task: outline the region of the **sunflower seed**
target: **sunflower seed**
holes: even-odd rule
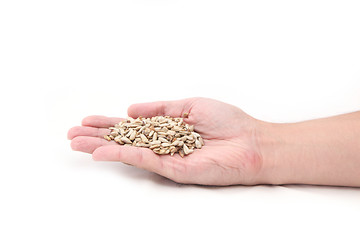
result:
[[[205,145],[202,137],[200,135],[198,139],[202,146],[204,146]]]
[[[196,148],[201,149],[202,145],[199,140],[195,140],[195,144]]]
[[[140,134],[140,136],[141,140],[145,143],[148,143],[149,142],[145,135],[144,134]]]
[[[180,143],[178,142],[180,141],[176,140],[174,142],[173,141],[171,145],[176,146]]]
[[[168,147],[172,145],[169,143],[161,143],[162,148],[163,147]]]
[[[151,149],[160,148],[161,145],[157,144],[153,145],[152,144],[149,148]]]
[[[121,140],[121,136],[120,135],[116,137],[115,136],[114,141],[122,145],[125,143],[122,141]]]
[[[132,143],[127,137],[123,137],[119,139],[121,140],[121,141],[127,144],[131,144]]]
[[[153,137],[153,141],[156,141],[158,137],[158,136],[157,132],[154,132]]]
[[[161,143],[161,141],[157,140],[150,142],[150,144],[155,145],[160,145]]]
[[[132,135],[133,131],[131,128],[128,133],[126,135],[127,139],[128,138]]]
[[[136,131],[132,131],[131,135],[129,137],[130,140],[134,140],[136,136],[137,131],[136,133]]]
[[[190,151],[186,144],[183,145],[183,150],[185,154],[186,155],[190,153]]]
[[[140,142],[136,144],[136,146],[141,147],[150,147],[150,144],[147,144],[145,143]]]
[[[176,132],[172,130],[168,130],[166,133],[166,134],[174,136],[176,133]]]
[[[109,134],[115,137],[119,135],[118,134],[117,131],[114,131]]]
[[[167,143],[168,141],[168,140],[162,137],[157,138],[162,142]]]

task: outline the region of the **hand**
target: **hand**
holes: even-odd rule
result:
[[[266,182],[263,172],[264,164],[258,144],[257,131],[260,121],[253,118],[234,106],[210,99],[202,98],[192,98],[176,101],[166,101],[131,105],[128,110],[128,115],[134,118],[139,116],[148,117],[160,115],[168,115],[174,117],[181,117],[185,112],[190,115],[183,121],[194,126],[196,131],[204,138],[205,146],[182,158],[177,153],[173,156],[167,155],[157,155],[151,149],[128,146],[122,146],[112,141],[108,142],[102,137],[110,132],[107,128],[114,125],[124,119],[118,118],[111,118],[100,116],[90,116],[84,119],[81,127],[71,128],[68,133],[68,138],[72,140],[71,145],[73,150],[91,153],[94,160],[107,161],[118,161],[151,171],[180,183],[189,183],[207,185],[230,185],[239,184],[252,185]]]

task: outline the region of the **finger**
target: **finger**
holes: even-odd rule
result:
[[[67,136],[69,140],[71,140],[76,137],[81,136],[97,137],[101,137],[101,139],[104,135],[108,135],[110,132],[110,130],[105,128],[83,127],[85,126],[75,126],[68,131],[68,135]]]
[[[105,145],[117,145],[117,143],[113,141],[107,141],[107,140],[96,137],[83,136],[79,136],[74,138],[73,138],[71,142],[71,148],[75,151],[79,151],[87,153],[92,153],[98,148]]]
[[[184,182],[184,179],[186,171],[186,161],[179,156],[160,156],[156,154],[151,150],[146,148],[142,148],[129,146],[103,146],[98,148],[94,151],[92,155],[94,160],[103,161],[118,161],[138,167],[149,171],[154,172],[163,176],[171,179],[177,182]]]
[[[144,117],[161,116],[168,115],[174,117],[182,117],[184,113],[189,113],[191,110],[192,104],[197,98],[190,98],[186,99],[174,101],[162,101],[146,103],[132,104],[128,109],[128,115],[134,118],[141,116]]]
[[[95,115],[91,116],[89,116],[83,119],[82,121],[82,125],[85,126],[101,128],[105,128],[113,126],[118,123],[125,119],[122,118],[110,117]]]

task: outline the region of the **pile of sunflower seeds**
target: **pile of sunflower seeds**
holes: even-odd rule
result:
[[[178,152],[182,158],[183,156],[192,153],[196,148],[200,150],[204,144],[202,137],[194,131],[194,126],[185,123],[183,118],[173,118],[169,116],[155,116],[157,117],[145,118],[139,117],[136,119],[129,117],[125,120],[117,124],[113,127],[110,127],[111,133],[103,137],[110,142],[112,140],[122,145],[141,147],[145,147],[150,149],[154,152],[161,155],[164,154],[171,154],[171,156]]]

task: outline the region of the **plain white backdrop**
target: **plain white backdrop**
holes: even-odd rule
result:
[[[80,124],[82,117],[95,114],[125,117],[128,106],[133,103],[161,100],[170,100],[198,96],[214,98],[237,106],[256,118],[276,122],[292,122],[360,110],[360,3],[356,1],[259,1],[204,0],[30,1],[0,1],[0,93],[1,107],[0,216],[0,239],[251,239],[360,239],[360,190],[356,188],[291,185],[285,186],[258,186],[206,187],[177,184],[157,175],[119,163],[94,162],[89,155],[71,151],[66,135],[69,128]]]

